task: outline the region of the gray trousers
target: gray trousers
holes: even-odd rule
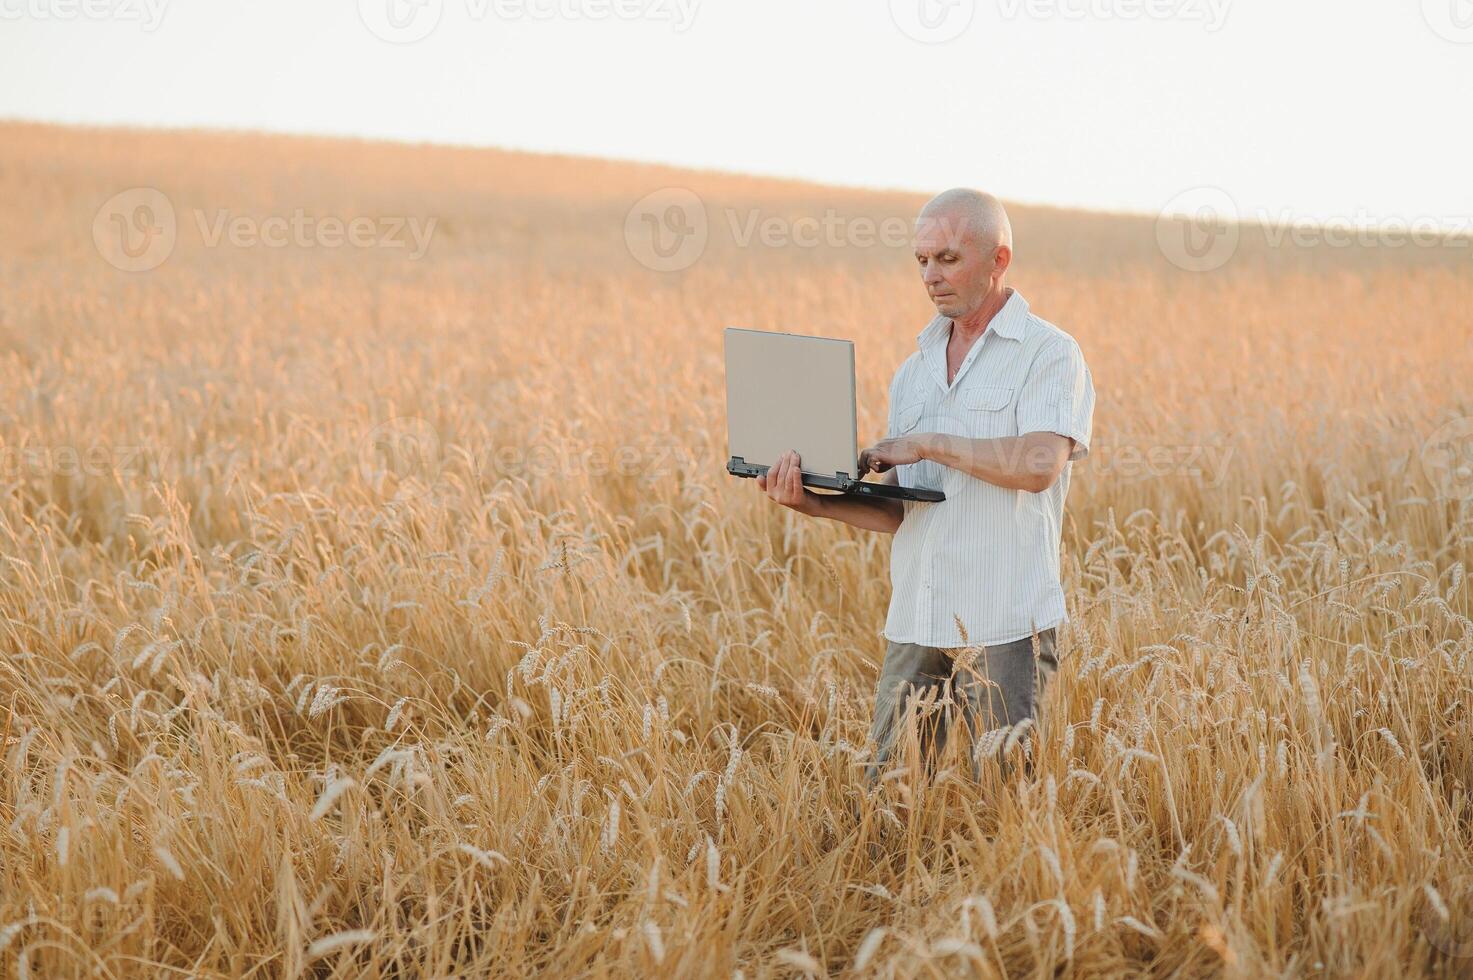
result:
[[[908,717],[913,710],[921,751],[929,773],[944,749],[954,722],[960,720],[973,740],[985,733],[1034,717],[1049,680],[1057,670],[1056,628],[1051,628],[1007,644],[975,649],[975,660],[958,649],[946,649],[889,641],[881,671],[870,737],[875,746],[874,760],[866,769],[866,780],[872,785],[894,755]],[[980,776],[980,761],[968,745],[973,777]]]

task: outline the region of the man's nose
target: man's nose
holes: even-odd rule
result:
[[[928,285],[939,283],[941,279],[938,267],[933,264],[927,263],[922,268],[922,275],[923,281]]]

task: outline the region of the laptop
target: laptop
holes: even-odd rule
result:
[[[856,495],[929,502],[946,500],[942,491],[863,481],[858,464],[855,352],[853,341],[727,327],[724,339],[729,459],[727,471],[736,477],[753,478],[766,472],[783,452],[791,449],[800,454],[802,484]]]

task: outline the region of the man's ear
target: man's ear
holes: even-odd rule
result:
[[[1006,273],[1011,263],[1012,255],[1012,251],[1010,247],[1006,245],[999,245],[996,250],[994,258],[994,277],[1000,277]]]

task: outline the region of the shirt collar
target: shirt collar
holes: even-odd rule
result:
[[[1004,305],[989,322],[986,333],[995,332],[999,335],[1014,340],[1022,340],[1025,335],[1029,308],[1027,301],[1018,290],[1009,286],[1010,294]],[[952,320],[939,314],[917,336],[918,347],[924,348],[934,341],[948,339]]]

